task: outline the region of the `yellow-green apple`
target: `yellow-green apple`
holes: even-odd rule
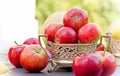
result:
[[[113,27],[111,33],[113,38],[116,39],[120,39],[120,28],[119,30],[120,26],[120,21],[118,24]]]

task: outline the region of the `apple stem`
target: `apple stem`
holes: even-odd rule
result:
[[[100,37],[100,41],[99,45],[103,45],[102,42],[102,40],[104,36],[102,36]],[[105,56],[105,54],[106,50],[104,48],[103,56]]]
[[[18,47],[19,43],[18,45],[17,41],[14,41],[14,42]]]
[[[103,56],[105,56],[106,49],[105,51],[104,49]]]

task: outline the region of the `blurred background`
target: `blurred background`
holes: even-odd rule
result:
[[[39,32],[40,34],[43,30],[43,26],[45,25],[43,25],[46,19],[52,14],[56,12],[59,12],[66,11],[71,8],[74,7],[79,7],[85,10],[88,14],[89,22],[93,22],[98,24],[101,28],[102,32],[103,35],[110,24],[114,21],[118,20],[120,17],[120,11],[119,7],[120,1],[118,0],[48,0],[50,1],[46,0],[36,0],[36,8],[35,17],[38,21],[39,25]],[[59,15],[55,17],[57,18],[61,17],[59,16]]]

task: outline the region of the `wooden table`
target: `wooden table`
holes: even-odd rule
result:
[[[62,69],[64,68],[60,69],[59,69],[53,72],[49,73],[47,72],[48,68],[51,68],[50,62],[47,67],[42,71],[38,73],[30,73],[25,70],[26,69],[20,68],[16,68],[11,65],[12,64],[8,64],[6,65],[10,68],[10,72],[2,74],[0,76],[74,76],[74,75],[71,70],[71,68],[67,69],[69,68],[65,69],[66,68]],[[118,66],[115,72],[112,76],[120,76],[120,67]]]

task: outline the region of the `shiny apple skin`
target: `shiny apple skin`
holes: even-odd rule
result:
[[[116,58],[114,57],[115,56],[110,53],[111,52],[103,51],[97,51],[95,52],[101,59],[102,67],[102,71],[101,76],[112,76],[112,74],[116,71],[117,65]]]
[[[47,34],[48,38],[49,41],[54,42],[54,38],[55,34],[58,30],[59,29],[64,26],[63,25],[63,24],[57,22],[53,22],[51,23],[50,23],[46,26],[44,30],[44,34]]]
[[[78,43],[78,38],[77,34],[74,29],[73,29],[69,27],[64,27],[60,28],[57,32],[56,31],[55,38],[54,42],[57,43],[59,43],[62,44],[60,43],[65,44],[73,44]]]
[[[40,45],[36,44],[32,44],[34,45],[30,45],[24,48],[25,49],[21,52],[20,61],[20,62],[24,69],[29,72],[39,72],[45,68],[47,66],[48,62],[48,55],[46,51],[45,52],[45,48],[44,50]]]
[[[101,66],[102,68],[101,64],[100,59],[96,54],[90,53],[92,54],[81,54],[81,55],[74,58],[72,65],[72,69],[75,76],[100,76],[101,70],[102,72]]]
[[[100,37],[101,35],[100,28],[97,24],[93,23],[89,23],[87,24],[82,27],[81,26],[81,30],[80,28],[78,32],[78,38],[79,36],[80,43],[96,43]]]
[[[28,38],[22,43],[25,44],[29,45],[34,44],[39,44],[39,40],[37,38],[33,37],[29,38]]]
[[[77,8],[72,8],[67,11],[63,18],[63,22],[65,27],[69,27],[73,28],[76,32],[84,25],[87,23],[88,23],[88,16],[85,10],[84,10],[80,8],[75,7]]]
[[[96,47],[96,51],[104,51],[105,50],[105,46],[102,44],[98,44]]]
[[[17,46],[18,45],[10,47],[9,51],[8,52],[8,58],[11,64],[17,68],[21,68],[22,66],[20,62],[20,57],[21,53],[26,46],[27,45],[19,45]]]

